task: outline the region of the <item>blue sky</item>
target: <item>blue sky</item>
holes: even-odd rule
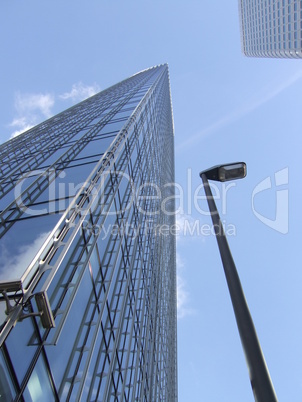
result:
[[[0,77],[0,142],[6,141],[14,133],[46,119],[80,100],[141,70],[165,62],[169,64],[175,127],[176,165],[176,182],[183,188],[185,199],[177,220],[185,229],[177,240],[179,287],[178,362],[179,401],[236,402],[253,401],[247,370],[215,239],[209,232],[210,222],[205,201],[201,199],[194,205],[194,196],[203,196],[198,172],[216,164],[244,160],[248,167],[248,176],[230,188],[216,187],[217,205],[227,229],[233,229],[229,241],[279,401],[302,401],[302,343],[302,275],[300,251],[301,243],[301,165],[301,123],[302,64],[300,60],[264,59],[246,58],[241,54],[237,0],[171,1],[128,0],[52,1],[29,0],[25,2],[2,0],[0,4],[0,50],[1,54]]]

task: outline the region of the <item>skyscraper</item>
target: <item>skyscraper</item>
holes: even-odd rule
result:
[[[6,401],[171,401],[177,401],[176,302],[175,242],[173,234],[174,217],[174,133],[168,69],[167,65],[161,65],[141,72],[78,104],[9,141],[1,146],[1,173],[0,194],[1,200],[0,257],[0,395]]]
[[[300,0],[239,0],[239,7],[242,51],[246,56],[263,57],[290,58],[302,58],[302,4]]]

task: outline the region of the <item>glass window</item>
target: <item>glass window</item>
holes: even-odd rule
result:
[[[67,149],[61,145],[59,149],[53,152],[48,158],[46,157],[45,156],[45,161],[42,162],[43,166],[49,166],[56,162],[59,157],[62,156]],[[50,151],[52,150],[48,150],[43,152],[46,154],[52,152]],[[52,148],[55,149],[55,146]]]
[[[59,215],[46,215],[41,217],[34,217],[30,219],[23,219],[14,223],[14,224],[1,240],[0,257],[0,280],[5,281],[20,279],[24,272],[43,244],[59,219]],[[25,232],[27,236],[23,236]]]
[[[40,208],[41,213],[54,213],[53,205],[48,205],[48,202],[54,200],[62,200],[60,204],[60,210],[68,207],[70,200],[64,204],[64,200],[74,196],[82,187],[85,184],[86,180],[94,168],[97,161],[93,163],[83,164],[80,166],[74,166],[66,168],[62,171],[50,185],[37,199],[34,204],[36,204],[36,207],[30,207],[30,210],[35,210]],[[47,204],[38,204],[45,202]]]
[[[56,400],[51,383],[49,374],[46,367],[43,357],[40,354],[40,356],[28,382],[27,386],[23,394],[24,400],[27,402],[51,402]]]
[[[0,400],[6,402],[10,402],[14,400],[16,395],[15,389],[13,383],[13,381],[9,372],[9,370],[4,357],[2,353],[0,353]]]
[[[17,377],[20,383],[23,381],[25,375],[31,364],[35,354],[37,347],[37,340],[35,335],[32,320],[33,319],[27,318],[22,321],[17,323],[15,328],[11,332],[6,340],[6,344],[9,355]]]
[[[108,148],[112,142],[114,138],[113,137],[109,136],[105,138],[95,139],[91,140],[76,157],[77,159],[93,155],[98,154],[104,153]],[[109,125],[108,128],[110,127]]]
[[[128,117],[130,116],[133,109],[124,109],[126,110],[121,110],[115,115],[115,119],[129,118]]]
[[[0,210],[4,210],[11,202],[15,201],[19,195],[37,179],[39,175],[44,173],[43,169],[38,169],[22,173],[18,172],[19,173],[11,175],[11,181],[9,178],[3,185],[3,190],[4,192],[8,191],[6,195],[1,198],[0,205]],[[12,186],[16,186],[13,189]],[[11,188],[11,190],[7,190]]]
[[[15,194],[14,189],[11,189],[2,199],[1,197],[0,204],[0,211],[3,211],[9,204],[15,200]]]
[[[88,304],[88,301],[92,291],[92,284],[90,274],[88,269],[86,269],[78,290],[77,294],[69,312],[56,346],[48,345],[45,346],[46,351],[55,382],[59,388],[63,382],[67,379],[64,376],[70,376],[74,374],[70,370],[70,366],[68,374],[65,371],[69,362],[70,364],[76,356],[77,337],[83,329],[85,324],[82,321],[85,314],[85,310]],[[66,301],[68,301],[70,295],[68,293],[65,297]],[[58,314],[56,324],[62,318]],[[64,303],[61,308],[64,309]]]

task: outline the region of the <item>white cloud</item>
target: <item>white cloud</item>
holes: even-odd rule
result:
[[[27,114],[40,113],[47,118],[52,115],[51,110],[54,104],[54,96],[50,94],[23,94],[17,93],[15,99],[15,107],[18,113],[22,116],[22,115],[26,117]]]
[[[185,266],[183,261],[178,252],[176,255],[177,277],[177,318],[180,319],[185,317],[186,316],[191,315],[195,313],[193,310],[188,307],[189,299],[189,295],[187,290],[185,281],[183,277],[183,272],[185,268]]]
[[[197,241],[205,242],[206,240],[205,228],[209,227],[207,220],[204,223],[204,216],[200,215],[199,219],[193,218],[193,216],[183,213],[177,213],[176,218],[177,236],[176,240],[178,244],[179,243],[186,239],[190,241],[194,239],[199,240]]]
[[[28,124],[25,125],[20,128],[21,129],[16,130],[12,133],[10,138],[12,138],[16,137],[26,131],[33,127],[34,127],[34,125]]]
[[[14,107],[15,105],[16,116],[9,125],[9,126],[14,128],[15,131],[11,134],[11,138],[12,138],[26,131],[39,123],[52,116],[52,109],[55,103],[55,99],[54,95],[47,93],[43,94],[39,93],[23,93],[17,92],[15,96],[15,100]],[[97,84],[90,85],[84,85],[81,81],[72,86],[71,91],[58,96],[61,100],[70,100],[75,103],[85,99],[95,94],[101,90]]]
[[[81,82],[79,82],[72,85],[72,88],[70,92],[66,92],[58,97],[64,100],[70,99],[74,102],[78,102],[90,97],[94,95],[100,91],[100,90],[99,86],[95,83],[92,85],[85,85]]]
[[[19,91],[15,96],[15,104],[14,104],[17,115],[9,126],[15,128],[15,131],[12,133],[11,138],[16,136],[31,128],[37,124],[41,121],[45,120],[45,118],[49,118],[52,114],[51,110],[54,105],[54,96],[50,94],[21,94]]]
[[[176,224],[179,229],[178,237],[183,236],[186,228],[187,227],[192,225],[196,222],[195,221],[192,216],[184,213],[177,213],[176,218]]]
[[[27,124],[26,119],[24,116],[23,117],[15,118],[11,124],[10,122],[10,126],[13,127],[18,127],[23,126]]]

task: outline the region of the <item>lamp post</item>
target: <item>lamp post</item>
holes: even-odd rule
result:
[[[244,294],[237,271],[224,231],[214,200],[208,181],[208,179],[222,182],[246,177],[246,164],[241,162],[230,164],[216,166],[200,173],[200,176],[203,182],[211,216],[226,278],[239,332],[248,367],[251,384],[254,396],[256,402],[276,402],[277,398],[271,380],[252,319]]]

